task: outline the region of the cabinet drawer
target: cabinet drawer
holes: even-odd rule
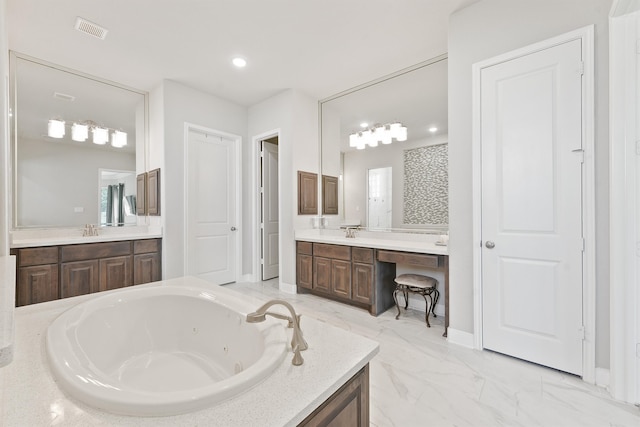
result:
[[[75,261],[93,259],[131,255],[131,241],[121,241],[119,242],[93,243],[85,244],[62,246],[61,249],[61,262]]]
[[[314,256],[317,256],[334,259],[349,260],[351,259],[351,246],[333,245],[329,244],[313,243],[313,252]]]
[[[406,264],[430,268],[439,268],[439,255],[431,255],[414,253],[400,252],[394,251],[378,250],[378,254],[377,257],[379,261],[400,264]]]
[[[352,260],[355,262],[365,263],[369,264],[373,264],[374,259],[373,256],[373,249],[369,248],[365,248],[353,247],[352,250]]]
[[[312,255],[313,244],[310,242],[297,241],[297,253],[302,254],[308,255]]]
[[[149,239],[147,240],[137,240],[133,242],[134,246],[134,253],[139,254],[159,252],[161,247],[159,239]]]
[[[58,263],[58,247],[40,247],[36,248],[26,248],[18,250],[18,266],[20,267],[49,264],[54,264]]]

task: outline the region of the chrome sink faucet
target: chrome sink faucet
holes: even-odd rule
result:
[[[266,315],[288,321],[288,328],[293,328],[293,333],[291,345],[294,355],[292,360],[292,364],[298,366],[303,364],[304,360],[301,355],[300,352],[308,349],[308,345],[303,336],[302,330],[300,328],[300,315],[297,315],[292,305],[283,300],[271,300],[266,303],[257,309],[255,312],[247,314],[246,321],[249,323],[258,323],[266,320]],[[291,315],[290,317],[279,313],[271,312],[267,311],[267,309],[274,305],[281,305],[287,308]]]
[[[348,238],[356,238],[357,228],[347,227],[345,230],[345,237]]]

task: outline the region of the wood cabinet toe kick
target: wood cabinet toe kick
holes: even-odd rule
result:
[[[409,252],[303,241],[296,241],[297,258],[296,263],[296,282],[299,294],[307,292],[369,310],[372,315],[377,316],[394,305],[393,292],[395,288],[396,264],[408,265],[444,272],[445,310],[445,331],[442,335],[446,337],[449,323],[449,278],[448,255]]]

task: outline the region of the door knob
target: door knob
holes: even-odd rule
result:
[[[235,231],[238,229],[234,226],[232,226],[231,229],[231,231]]]
[[[487,241],[485,244],[486,248],[491,249],[493,249],[495,247],[495,243],[492,241]]]

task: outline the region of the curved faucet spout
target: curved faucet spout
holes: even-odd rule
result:
[[[264,321],[267,315],[288,321],[288,327],[293,329],[293,334],[291,343],[291,347],[294,353],[293,365],[300,365],[304,362],[299,352],[308,349],[308,345],[304,338],[300,325],[300,315],[296,314],[295,310],[291,304],[283,300],[271,300],[261,306],[254,312],[247,314],[246,321],[249,323],[256,323]],[[274,305],[281,305],[285,307],[289,310],[291,317],[278,313],[266,311]]]

